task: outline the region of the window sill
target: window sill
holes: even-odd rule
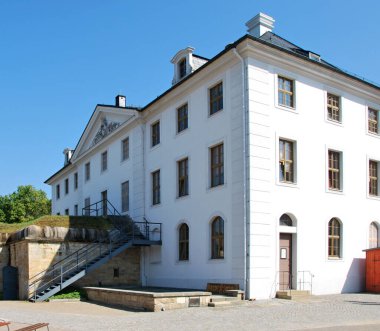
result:
[[[161,206],[161,202],[156,204],[151,204],[150,207],[152,208],[156,208]]]
[[[335,194],[340,195],[344,195],[344,194],[343,190],[340,190],[336,189],[338,190],[331,189],[327,189],[326,192],[327,193]]]
[[[380,139],[380,135],[379,133],[375,133],[368,131],[367,130],[366,134],[371,137],[375,138]]]
[[[191,260],[176,260],[175,264],[180,265],[186,265],[191,264],[190,261]]]
[[[157,149],[161,146],[161,142],[153,146],[150,146],[150,150],[152,151]]]
[[[378,201],[380,200],[380,195],[371,195],[367,194],[367,199]]]
[[[208,261],[208,263],[213,264],[215,264],[226,263],[226,259],[224,258],[209,258]]]
[[[215,116],[219,114],[222,114],[224,109],[221,109],[211,114],[210,113],[209,111],[208,113],[208,118],[214,117]]]
[[[334,262],[342,262],[344,261],[342,257],[327,257],[327,261]]]
[[[298,183],[296,182],[286,182],[276,181],[276,185],[279,186],[292,188],[299,189]]]
[[[184,200],[190,198],[190,194],[187,194],[182,196],[178,196],[177,195],[176,200]]]
[[[221,190],[226,187],[226,183],[222,184],[216,186],[208,187],[207,192],[209,192]]]
[[[325,122],[326,120],[326,124],[327,123],[340,127],[344,127],[343,123],[341,122],[343,121],[337,121],[330,119],[326,118]]]
[[[120,161],[120,165],[121,164],[127,163],[128,160],[129,162],[130,158],[129,157],[125,159]]]
[[[290,113],[299,114],[299,113],[296,109],[295,107],[289,107],[285,105],[276,104],[276,107],[279,109],[290,112]]]
[[[187,132],[189,131],[189,127],[188,127],[178,132],[177,130],[175,137],[179,137],[183,135]]]

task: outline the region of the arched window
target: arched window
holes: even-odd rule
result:
[[[369,248],[375,248],[379,247],[378,234],[378,227],[376,223],[372,222],[370,225],[369,234]]]
[[[337,218],[333,218],[329,221],[328,226],[328,256],[331,257],[336,258],[340,258],[341,256],[341,242],[342,236],[341,229],[342,227],[340,222]]]
[[[187,224],[183,223],[179,228],[179,260],[184,261],[189,260],[189,228]]]
[[[211,255],[212,259],[223,259],[224,257],[224,221],[221,217],[218,216],[212,221],[211,226]]]
[[[293,224],[292,220],[287,214],[283,214],[280,218],[279,222],[281,226],[293,226]]]

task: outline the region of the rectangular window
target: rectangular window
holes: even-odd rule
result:
[[[188,179],[188,158],[182,160],[177,162],[178,166],[178,197],[180,197],[185,196],[189,194]]]
[[[294,108],[294,81],[290,79],[284,77],[278,76],[278,104],[282,106],[293,108]]]
[[[103,172],[107,170],[108,164],[108,152],[106,151],[101,154],[101,172]]]
[[[341,122],[341,118],[340,101],[340,97],[329,93],[327,93],[327,105],[328,119],[333,121],[340,122]]]
[[[370,160],[369,163],[369,195],[376,196],[378,196],[378,162],[376,161]]]
[[[209,114],[210,116],[223,109],[223,84],[221,81],[220,83],[209,89]]]
[[[328,153],[328,169],[329,185],[329,189],[334,190],[341,190],[341,153],[336,151],[329,150]]]
[[[211,176],[211,187],[219,186],[224,184],[224,148],[223,144],[221,144],[214,147],[210,148],[210,160],[211,170],[210,168]]]
[[[294,169],[294,146],[293,142],[281,139],[280,138],[279,145],[279,180],[282,182],[286,182],[293,183],[295,182]]]
[[[78,187],[78,173],[74,173],[74,189],[76,190]]]
[[[177,109],[177,133],[178,133],[188,128],[188,104],[185,104]]]
[[[69,209],[65,209],[65,215],[68,216],[69,214]]]
[[[122,205],[122,212],[126,212],[129,211],[129,181],[127,181],[123,183],[121,185]]]
[[[86,198],[84,202],[84,213],[86,216],[90,216],[91,212],[90,211],[90,198]]]
[[[370,108],[368,108],[368,131],[371,133],[379,134],[379,118],[378,111]]]
[[[160,170],[158,170],[152,173],[152,203],[153,205],[160,204]]]
[[[151,125],[151,146],[153,147],[159,144],[160,142],[160,122],[158,121]]]
[[[74,215],[77,216],[78,216],[78,204],[74,205]]]
[[[129,137],[128,137],[123,140],[122,140],[121,144],[122,148],[122,161],[127,160],[129,157]]]
[[[90,179],[90,162],[89,162],[85,164],[85,181],[89,181]]]
[[[67,179],[69,178],[65,179],[65,194],[67,195],[69,192],[69,179]]]
[[[60,199],[60,186],[59,183],[56,187],[56,199]]]

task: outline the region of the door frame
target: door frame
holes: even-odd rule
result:
[[[290,267],[290,271],[293,276],[291,280],[290,289],[297,289],[297,226],[285,226],[281,225],[278,232],[277,239],[277,257],[276,261],[277,265],[277,271],[278,269],[277,276],[278,281],[277,284],[277,290],[279,290],[280,260],[280,233],[286,233],[291,235],[291,246]]]

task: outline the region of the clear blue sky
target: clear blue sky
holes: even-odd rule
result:
[[[274,32],[300,46],[320,54],[326,60],[340,67],[379,83],[380,79],[380,25],[379,20],[380,2],[376,0],[322,0],[318,1],[246,0],[227,1],[215,0],[172,1],[162,0],[137,1],[127,0],[68,0],[62,1],[40,0],[0,0],[0,112],[1,116],[0,143],[0,195],[12,193],[20,185],[31,184],[50,193],[50,188],[42,182],[63,165],[63,148],[75,146],[94,108],[97,103],[113,104],[115,95],[126,94],[128,104],[143,106],[170,87],[173,71],[170,59],[178,50],[193,45],[197,54],[207,57],[213,57],[227,45],[246,33],[245,22],[259,12],[264,12],[276,19]]]

